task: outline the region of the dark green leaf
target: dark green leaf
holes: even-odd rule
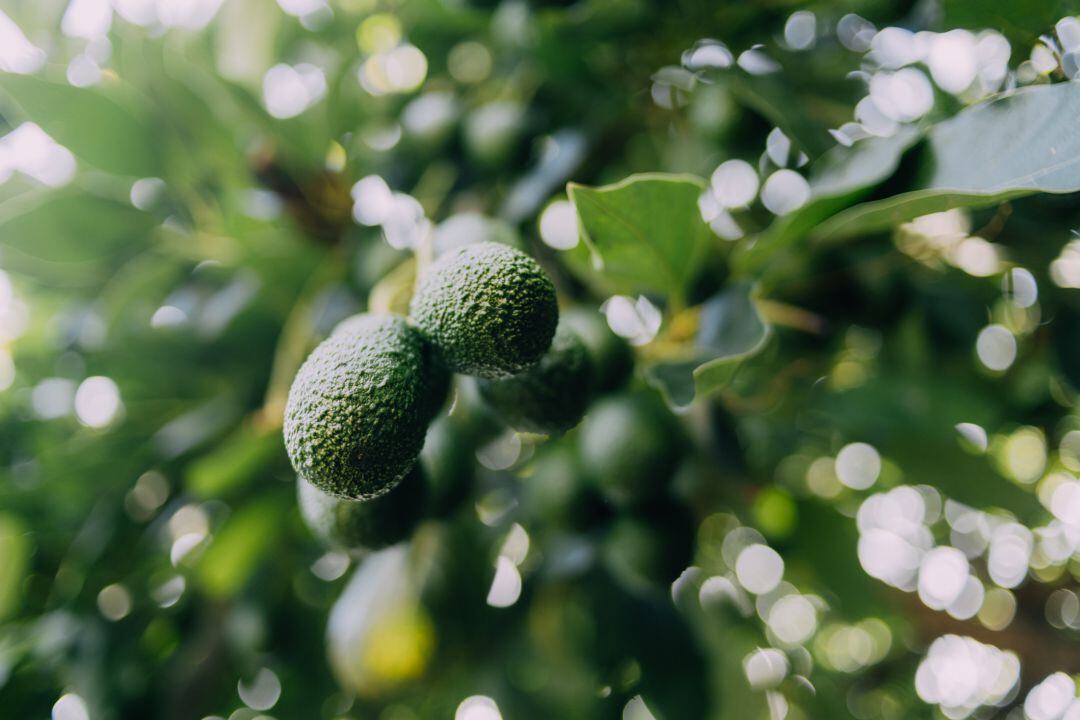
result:
[[[794,91],[789,82],[785,82],[781,73],[766,75],[750,75],[741,70],[733,70],[730,75],[732,91],[742,102],[777,126],[814,159],[831,148],[830,137],[825,128],[812,120],[806,112],[807,102],[792,99]]]
[[[1000,406],[967,376],[920,375],[888,374],[848,391],[831,395],[824,399],[822,420],[840,431],[844,437],[862,439],[873,444],[900,466],[910,478],[935,486],[948,497],[978,508],[1006,508],[1024,521],[1033,522],[1044,512],[1036,496],[1001,476],[985,454],[975,455],[963,449],[955,424],[966,421],[993,428],[1001,423]]]
[[[1036,193],[1068,193],[1080,191],[1080,139],[1071,120],[1080,114],[1080,85],[1064,83],[1022,89],[969,109],[933,127],[927,137],[925,178],[912,191],[855,206],[822,223],[812,234],[819,239],[841,239],[867,232],[879,231],[921,215],[959,207],[976,207],[994,204],[1010,198]]]
[[[836,213],[852,205],[895,172],[903,154],[917,142],[922,133],[910,126],[890,138],[868,138],[851,147],[837,146],[814,164],[809,180],[811,188],[811,201],[797,212],[779,218],[753,243],[742,246],[733,261],[740,271],[752,271],[775,253],[790,246]]]

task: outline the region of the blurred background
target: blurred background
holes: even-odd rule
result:
[[[872,229],[845,243],[793,246],[751,271],[732,269],[731,252],[807,201],[809,168],[829,149],[907,135],[1006,88],[1069,82],[1080,67],[1080,24],[1069,1],[884,0],[735,2],[678,0],[0,0],[0,716],[63,720],[312,718],[362,720],[581,718],[669,719],[1002,717],[1053,720],[1080,718],[1074,678],[1080,671],[1080,422],[1074,408],[1080,373],[1080,253],[1075,195],[1037,196]],[[280,429],[285,396],[299,363],[336,323],[357,311],[406,307],[415,271],[411,250],[424,235],[440,250],[481,239],[514,244],[538,258],[557,283],[561,301],[614,343],[616,357],[584,425],[555,440],[503,428],[462,379],[429,436],[423,460],[435,500],[400,525],[408,540],[375,553],[323,544],[303,520]],[[565,183],[597,185],[656,170],[712,179],[694,222],[713,231],[683,299],[615,292],[578,259],[579,231]],[[757,282],[760,348],[716,394],[673,412],[641,368],[678,335],[679,306],[699,306],[740,282]],[[872,193],[879,199],[918,186],[921,156],[913,150]],[[619,503],[619,490],[631,475],[662,489],[645,508]],[[1069,105],[1045,121],[1074,122]]]

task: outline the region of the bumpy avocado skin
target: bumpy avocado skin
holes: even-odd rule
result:
[[[517,375],[499,380],[480,380],[478,384],[483,398],[507,424],[516,430],[551,435],[558,435],[577,425],[585,414],[592,394],[593,367],[588,353],[578,334],[564,324],[560,324],[549,349],[538,363]]]
[[[499,243],[483,242],[464,246],[447,252],[434,262],[424,275],[411,303],[411,314],[416,323],[442,351],[452,371],[492,379],[514,375],[536,363],[549,348],[558,322],[558,309],[554,285],[537,263],[523,252]]]
[[[343,333],[363,334],[380,320],[391,316],[403,322],[407,330],[422,349],[422,353],[429,358],[425,363],[431,366],[432,370],[426,379],[427,385],[425,422],[431,423],[445,404],[451,384],[452,377],[437,349],[426,338],[418,329],[408,323],[405,319],[395,315],[382,315],[362,313],[348,317],[337,324],[332,331],[332,335]]]
[[[633,350],[625,339],[615,334],[610,328],[604,315],[596,309],[581,307],[572,309],[561,316],[561,322],[564,322],[578,334],[589,353],[594,369],[594,393],[599,396],[622,388],[633,374],[635,359]]]
[[[420,467],[416,466],[392,490],[373,500],[362,501],[342,499],[325,493],[301,477],[297,478],[298,502],[303,519],[313,534],[328,547],[349,551],[354,553],[379,550],[407,539],[424,516],[427,500],[427,485]]]
[[[592,405],[580,431],[579,442],[582,466],[607,498],[619,506],[640,506],[650,502],[665,492],[679,464],[684,438],[680,426],[661,401],[650,393],[612,395]]]
[[[360,315],[348,320],[312,352],[299,371],[291,387],[285,412],[284,432],[286,448],[296,472],[324,492],[346,499],[370,500],[390,491],[412,468],[423,445],[428,423],[444,400],[449,382],[448,372],[433,346],[401,317],[392,315]]]

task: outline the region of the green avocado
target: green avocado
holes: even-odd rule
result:
[[[616,579],[629,589],[644,589],[650,587],[667,588],[692,561],[695,527],[693,516],[685,506],[665,498],[651,504],[646,508],[619,516],[608,530],[601,543],[600,554],[605,564]]]
[[[644,393],[612,395],[593,405],[581,427],[579,441],[582,466],[595,481],[605,496],[617,505],[632,506],[647,503],[663,493],[679,465],[683,443],[682,429],[676,419],[655,395]]]
[[[476,471],[475,446],[462,424],[456,417],[445,415],[436,420],[429,428],[425,444],[419,458],[428,484],[428,506],[433,517],[442,518],[451,514],[461,506],[470,495]]]
[[[558,442],[548,443],[539,450],[530,474],[522,480],[522,494],[521,507],[527,518],[533,521],[531,527],[548,527],[581,532],[587,531],[608,519],[611,509],[581,469],[576,449],[568,437]]]
[[[417,466],[390,491],[372,500],[363,501],[342,499],[325,493],[301,477],[297,478],[298,502],[302,517],[313,534],[328,547],[354,552],[379,550],[407,539],[424,516],[427,497],[427,485],[421,468]]]
[[[417,324],[441,350],[451,370],[464,374],[493,379],[514,375],[536,363],[550,347],[558,321],[558,309],[554,285],[534,259],[515,249],[499,243],[482,242],[463,246],[444,253],[425,272],[411,304],[411,314]]]
[[[625,339],[615,334],[611,329],[604,315],[594,308],[577,307],[570,310],[562,315],[561,320],[571,329],[575,331],[587,349],[593,365],[594,376],[593,389],[597,396],[615,391],[623,387],[633,374],[635,359],[633,350]]]
[[[551,435],[558,435],[577,425],[585,414],[591,399],[593,377],[592,364],[585,346],[576,332],[560,323],[549,350],[537,364],[512,377],[496,380],[478,380],[481,397],[505,423],[516,430]]]
[[[293,382],[285,409],[284,432],[286,448],[295,471],[322,491],[341,498],[369,501],[389,491],[411,470],[424,443],[427,426],[444,401],[449,387],[449,375],[434,347],[399,315],[359,315],[346,321],[306,359]]]

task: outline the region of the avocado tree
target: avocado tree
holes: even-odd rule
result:
[[[1080,22],[1067,2],[718,3],[693,0],[5,0],[0,18],[0,714],[55,718],[587,719],[971,718],[1070,720],[1080,716],[1080,418],[1080,242],[1075,236],[1080,178]]]

